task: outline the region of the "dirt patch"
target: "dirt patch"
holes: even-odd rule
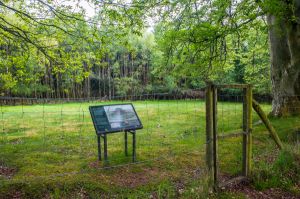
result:
[[[15,192],[10,193],[7,198],[8,199],[8,198],[11,199],[21,199],[25,198],[25,194],[23,192],[19,191],[13,191]]]
[[[262,191],[255,190],[248,181],[247,181],[237,184],[233,184],[228,186],[221,191],[227,191],[235,193],[243,193],[247,198],[252,199],[299,199],[299,196],[293,194],[285,191],[278,188],[272,188]]]
[[[160,179],[164,177],[164,173],[163,173],[156,168],[142,168],[141,171],[136,171],[124,170],[118,174],[113,176],[112,177],[111,179],[113,183],[119,186],[127,187],[130,188],[134,188],[140,186],[145,185],[152,181]]]
[[[100,168],[101,164],[100,165],[99,161],[95,161],[97,162],[90,162],[89,164],[89,168],[93,169],[97,169]]]
[[[11,178],[12,178],[14,174],[15,174],[17,170],[14,168],[12,168],[0,165],[0,177]]]
[[[167,174],[156,168],[152,168],[147,167],[135,169],[130,167],[119,167],[121,168],[116,168],[118,171],[110,173],[109,176],[109,180],[111,185],[115,185],[124,187],[133,188],[140,186],[145,185],[163,178]],[[104,166],[102,162],[96,161],[98,162],[93,162],[89,163],[89,168],[94,169],[102,168]],[[101,177],[107,180],[106,174],[103,173]]]

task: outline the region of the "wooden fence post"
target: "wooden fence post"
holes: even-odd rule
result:
[[[252,158],[252,86],[248,84],[247,88],[243,88],[244,93],[243,112],[243,133],[244,131],[243,140],[243,175],[247,177],[248,177],[251,172]]]
[[[218,101],[217,94],[217,90],[218,90],[216,86],[214,84],[212,89],[213,91],[213,127],[213,157],[214,165],[213,163],[214,181],[215,187],[219,186],[218,185],[218,149],[218,139],[217,141],[218,136],[217,129],[218,129],[217,116],[217,105]]]
[[[209,174],[209,177],[214,178],[214,173],[213,169],[214,164],[213,153],[213,141],[212,143],[213,137],[213,85],[211,82],[207,82],[206,91],[206,162]]]

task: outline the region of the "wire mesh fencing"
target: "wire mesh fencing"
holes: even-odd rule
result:
[[[108,178],[114,182],[115,177],[120,185],[128,183],[134,184],[137,179],[145,183],[149,182],[142,177],[135,174],[136,170],[142,175],[155,177],[162,180],[168,178],[176,181],[175,185],[180,190],[182,186],[201,180],[206,180],[207,170],[205,162],[205,150],[207,143],[205,136],[205,103],[204,90],[198,90],[198,95],[177,95],[161,94],[126,96],[116,97],[111,100],[94,98],[84,99],[45,99],[23,98],[1,98],[0,135],[0,181],[29,181],[33,179],[47,179],[90,175],[97,180],[104,181]],[[221,182],[242,174],[242,147],[243,139],[238,133],[243,131],[243,104],[244,96],[242,92],[230,93],[224,89],[218,92],[217,118],[218,122],[218,163]],[[88,107],[96,105],[111,104],[124,104],[132,102],[140,118],[144,128],[137,131],[136,145],[137,161],[133,163],[130,156],[125,156],[124,145],[124,136],[122,132],[108,135],[108,162],[97,160],[97,138]],[[278,151],[267,130],[257,114],[253,111],[253,165],[263,160],[261,157],[270,158],[275,158]],[[280,136],[295,144],[295,150],[300,150],[300,117],[296,115],[282,118],[272,118],[271,122]],[[271,99],[267,98],[254,96],[266,113],[272,110]],[[129,152],[131,150],[131,139],[128,139]],[[274,150],[274,157],[270,157],[270,151]],[[296,105],[292,110],[299,109]],[[105,171],[105,175],[99,175]],[[116,176],[125,175],[121,178]]]
[[[242,175],[242,167],[243,161],[242,157],[243,151],[243,138],[241,134],[243,131],[243,108],[244,96],[240,89],[234,89],[238,92],[232,94],[224,92],[225,89],[219,88],[218,91],[218,104],[217,108],[218,114],[217,113],[218,127],[218,161],[219,173],[218,182],[219,184],[224,183],[230,179],[238,176]]]
[[[245,100],[242,92],[234,92],[234,95],[227,94],[221,89],[219,89],[218,102],[218,148],[220,176],[221,183],[229,179],[242,174],[243,148],[243,137],[238,133],[243,131],[243,101]],[[300,106],[299,102],[300,96],[285,96],[283,100],[285,104],[284,104],[282,109],[284,116],[280,117],[273,117],[271,113],[274,111],[274,102],[270,96],[253,95],[253,99],[259,102],[260,106],[274,129],[279,138],[284,144],[284,148],[289,147],[289,150],[294,150],[295,154],[299,153],[300,123],[299,111]],[[257,112],[253,108],[252,113],[252,120],[253,128],[251,132],[252,140],[252,152],[251,159],[253,160],[251,164],[253,168],[258,169],[260,164],[268,164],[272,170],[272,165],[278,158],[280,151],[274,139],[266,125],[262,120]]]
[[[63,175],[90,173],[105,169],[128,166],[135,164],[163,164],[163,168],[171,165],[176,161],[176,166],[183,170],[192,170],[198,174],[199,168],[204,167],[205,133],[205,104],[202,98],[190,96],[180,96],[165,94],[155,94],[151,95],[116,97],[109,101],[95,98],[87,99],[67,99],[3,98],[1,100],[1,115],[0,122],[1,126],[0,147],[0,164],[3,171],[1,177],[6,180],[28,180],[32,178],[50,178]],[[124,134],[120,132],[107,135],[108,143],[108,162],[97,161],[97,140],[88,107],[93,105],[110,104],[122,104],[129,103],[133,104],[140,118],[144,128],[136,131],[137,143],[136,148],[137,160],[134,164],[131,158],[124,155]],[[128,139],[129,152],[131,145],[131,139]],[[4,172],[5,169],[10,171]]]
[[[220,85],[208,84],[206,98],[207,108],[206,106],[207,134],[208,143],[207,154],[208,167],[212,170],[211,176],[213,177],[216,187],[222,187],[234,184],[243,180],[251,173],[255,163],[259,163],[267,161],[270,165],[279,157],[277,146],[281,147],[277,138],[276,130],[284,143],[289,143],[289,148],[298,152],[299,146],[298,135],[300,120],[298,108],[299,104],[299,99],[292,96],[287,96],[287,99],[283,99],[284,103],[282,107],[282,114],[287,114],[280,118],[272,118],[270,123],[266,115],[277,106],[271,105],[270,97],[266,99],[258,98],[262,105],[257,104],[252,98],[252,89],[250,85]],[[262,106],[265,111],[260,111],[256,106]],[[285,102],[289,102],[292,98],[292,103],[288,104]]]

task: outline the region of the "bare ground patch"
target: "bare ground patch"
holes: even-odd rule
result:
[[[149,183],[163,178],[166,174],[158,169],[156,168],[141,168],[141,170],[139,171],[133,171],[129,169],[124,169],[119,173],[112,175],[111,178],[112,182],[117,185],[130,188],[134,188],[140,186],[145,185]]]
[[[13,193],[8,194],[8,195],[7,199],[21,199],[25,198],[25,194],[23,192],[15,190],[16,191],[11,192]]]
[[[160,168],[147,167],[135,169],[133,169],[130,167],[123,167],[121,168],[116,168],[118,171],[110,173],[109,176],[109,180],[111,185],[115,185],[123,187],[133,188],[144,185],[148,184],[148,183],[156,181],[163,178],[168,174],[165,173],[158,169]],[[101,168],[102,164],[103,163],[95,162],[90,162],[89,167],[94,169]],[[105,175],[104,173],[102,177],[106,178],[108,177],[104,177]]]
[[[251,186],[250,182],[246,181],[238,184],[232,184],[228,186],[224,189],[221,191],[226,191],[234,193],[240,193],[244,194],[247,198],[252,199],[299,199],[300,197],[300,195],[297,195],[290,193],[278,188],[271,188],[266,190],[260,191],[253,189],[255,188]]]
[[[0,177],[10,178],[8,179],[12,178],[17,171],[17,169],[8,167],[6,166],[0,165]]]

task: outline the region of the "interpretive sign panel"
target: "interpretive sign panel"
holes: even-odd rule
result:
[[[143,128],[143,127],[139,118],[132,104],[118,104],[116,105],[110,105],[90,106],[89,108],[92,118],[95,129],[97,134],[113,133],[114,132],[127,131],[139,129]]]

